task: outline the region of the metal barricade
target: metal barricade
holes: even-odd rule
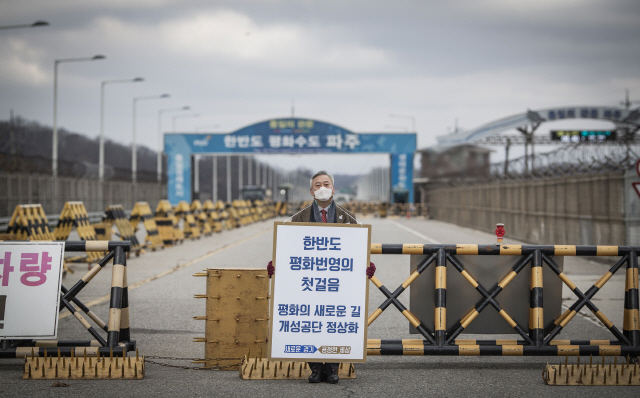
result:
[[[2,340],[0,346],[0,358],[43,357],[49,350],[49,356],[56,352],[60,357],[81,356],[101,356],[126,355],[127,352],[136,350],[136,342],[130,338],[128,289],[125,253],[131,251],[131,241],[66,241],[65,246],[65,252],[109,252],[106,256],[74,285],[68,289],[62,284],[59,312],[66,307],[72,314],[95,339],[89,340],[61,341],[57,340]],[[103,321],[76,297],[89,283],[111,260],[113,260],[111,293],[110,301],[109,318],[107,324]],[[107,334],[106,339],[82,316],[77,308],[83,312],[101,329]]]
[[[640,353],[640,325],[638,305],[638,254],[640,247],[608,246],[540,245],[477,245],[371,244],[371,254],[401,254],[426,255],[413,272],[399,287],[391,291],[375,276],[370,279],[387,299],[368,317],[369,326],[391,305],[395,306],[425,339],[385,340],[368,339],[368,355],[451,355],[544,356],[625,356],[638,357]],[[584,293],[564,273],[552,256],[620,256],[619,260]],[[424,323],[400,302],[399,297],[427,268],[435,263],[435,302],[433,325]],[[451,327],[447,328],[447,269],[451,266],[483,297]],[[521,325],[512,318],[498,302],[497,298],[505,287],[530,264],[529,326]],[[490,288],[484,286],[466,270],[461,261],[456,256],[515,256],[519,257],[508,274]],[[626,274],[624,300],[624,318],[622,331],[599,310],[592,300],[612,276],[626,264]],[[489,306],[494,308],[520,338],[512,340],[463,340],[458,338],[478,315]],[[545,269],[549,270],[571,290],[577,299],[569,308],[545,328],[543,308],[543,273]],[[556,336],[561,332],[580,310],[587,307],[611,333],[615,339],[607,340],[555,340]]]

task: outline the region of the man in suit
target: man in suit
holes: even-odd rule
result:
[[[310,178],[310,191],[311,195],[314,199],[313,203],[298,212],[291,217],[291,222],[309,222],[332,223],[359,224],[353,214],[338,206],[333,200],[333,196],[335,192],[334,185],[334,177],[322,169]],[[335,385],[339,381],[338,370],[339,363],[308,362],[312,373],[309,377],[309,383],[316,383],[324,381]],[[375,274],[375,265],[371,262],[366,272],[369,279]],[[274,274],[275,268],[270,260],[267,268],[269,277]]]

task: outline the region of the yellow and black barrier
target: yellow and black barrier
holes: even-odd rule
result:
[[[65,308],[75,317],[92,336],[93,340],[75,340],[67,341],[45,340],[5,340],[0,348],[0,358],[28,358],[31,368],[25,365],[25,378],[55,378],[54,361],[37,361],[48,356],[51,360],[55,355],[62,357],[80,357],[84,355],[103,358],[116,356],[126,359],[127,352],[136,351],[136,341],[131,339],[129,328],[129,313],[128,290],[126,272],[126,253],[130,251],[132,244],[128,241],[66,241],[65,252],[108,252],[106,256],[74,285],[67,290],[62,284],[61,289],[60,311]],[[111,296],[110,301],[109,320],[105,322],[89,309],[76,297],[89,283],[111,260],[113,260]],[[98,325],[93,326],[81,315],[76,306]],[[107,333],[106,339],[100,334],[99,329]],[[67,371],[66,367],[58,367],[58,372]],[[93,368],[88,368],[85,372],[94,372]],[[122,370],[116,365],[117,371]],[[36,376],[33,372],[40,372]]]
[[[185,238],[198,239],[200,238],[200,229],[192,213],[191,212],[189,204],[185,201],[180,201],[174,210],[174,213],[178,222],[182,219],[184,220],[183,225],[183,233]]]
[[[639,247],[617,246],[531,245],[466,245],[462,244],[442,245],[416,244],[371,244],[371,254],[401,254],[428,255],[408,278],[393,293],[375,276],[370,280],[387,298],[368,318],[369,325],[391,305],[395,306],[425,339],[383,340],[368,339],[368,355],[433,355],[572,356],[631,356],[635,361],[640,354],[640,324],[638,292],[638,257]],[[621,257],[609,270],[584,293],[564,274],[552,256],[617,256]],[[397,299],[430,265],[435,263],[435,316],[433,325],[425,325]],[[458,259],[457,255],[498,255],[521,256],[510,272],[491,289],[487,289],[468,273]],[[448,263],[461,274],[483,298],[452,326],[446,331],[446,284]],[[457,338],[487,306],[493,306],[521,338],[517,340],[462,340]],[[577,296],[577,301],[548,327],[544,327],[542,274],[544,269],[550,269]],[[527,327],[520,325],[501,307],[496,298],[504,289],[528,265],[530,265],[530,284],[529,323]],[[593,304],[592,299],[608,280],[626,264],[626,277],[624,297],[624,317],[622,332]],[[583,307],[588,308],[616,339],[609,340],[553,340]]]
[[[159,232],[165,246],[169,247],[182,242],[184,238],[184,234],[179,227],[179,223],[173,212],[173,208],[168,200],[160,200],[156,209],[154,217]]]
[[[7,232],[13,235],[14,240],[54,241],[55,237],[49,229],[47,217],[41,205],[42,204],[28,204],[24,205],[17,205],[9,222]]]
[[[103,218],[103,222],[107,224],[115,225],[118,231],[120,238],[124,241],[131,241],[131,252],[135,252],[138,256],[142,249],[140,244],[131,225],[128,220],[122,205],[109,205],[105,211],[105,215]]]
[[[7,230],[9,237],[7,240],[25,241],[55,241],[56,239],[49,227],[47,217],[41,205],[42,204],[27,204],[25,205],[17,205],[9,222]],[[74,271],[67,266],[66,262],[63,262],[64,272],[74,273]]]
[[[154,250],[158,248],[164,249],[164,245],[163,240],[158,231],[158,228],[150,207],[147,202],[137,202],[134,206],[129,219],[132,228],[135,232],[140,221],[142,221],[147,234],[145,240],[148,245]]]
[[[215,205],[212,200],[206,200],[203,205],[203,211],[207,217],[207,222],[210,224],[212,231],[217,233],[221,232],[223,228],[222,221],[220,220],[220,216],[217,210]]]
[[[203,206],[199,200],[194,200],[191,205],[191,212],[196,221],[199,228],[201,234],[205,236],[211,236],[212,232],[212,228],[208,220],[208,216],[203,210]]]
[[[74,227],[80,239],[87,241],[97,241],[98,237],[94,228],[90,222],[89,217],[83,202],[79,201],[66,202],[59,217],[58,223],[53,233],[56,240],[63,241],[67,240]],[[103,257],[104,253],[92,252],[87,252],[86,256],[68,257],[64,261],[77,262],[85,262],[94,263]]]

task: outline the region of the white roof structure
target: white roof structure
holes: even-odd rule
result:
[[[616,123],[623,123],[640,124],[640,108],[631,110],[617,107],[585,106],[571,106],[567,107],[558,107],[550,108],[534,111],[529,110],[525,113],[511,116],[488,123],[469,131],[465,131],[437,137],[438,144],[442,146],[450,146],[463,144],[472,142],[483,137],[495,135],[505,131],[540,123],[547,121],[555,121],[567,119],[574,119],[578,118],[583,119],[606,120]]]

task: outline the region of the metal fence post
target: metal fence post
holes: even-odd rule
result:
[[[637,348],[640,344],[640,330],[639,307],[638,278],[638,259],[636,251],[630,251],[627,263],[627,268],[625,284],[624,314],[623,329],[624,335],[628,338],[631,345]]]
[[[543,280],[542,255],[540,250],[534,250],[533,260],[531,264],[531,276],[530,289],[531,287],[530,304],[529,335],[537,347],[542,347],[544,339],[544,328],[543,305]]]
[[[438,347],[444,347],[446,342],[446,262],[446,253],[444,249],[439,249],[437,254],[435,275],[435,340]]]

